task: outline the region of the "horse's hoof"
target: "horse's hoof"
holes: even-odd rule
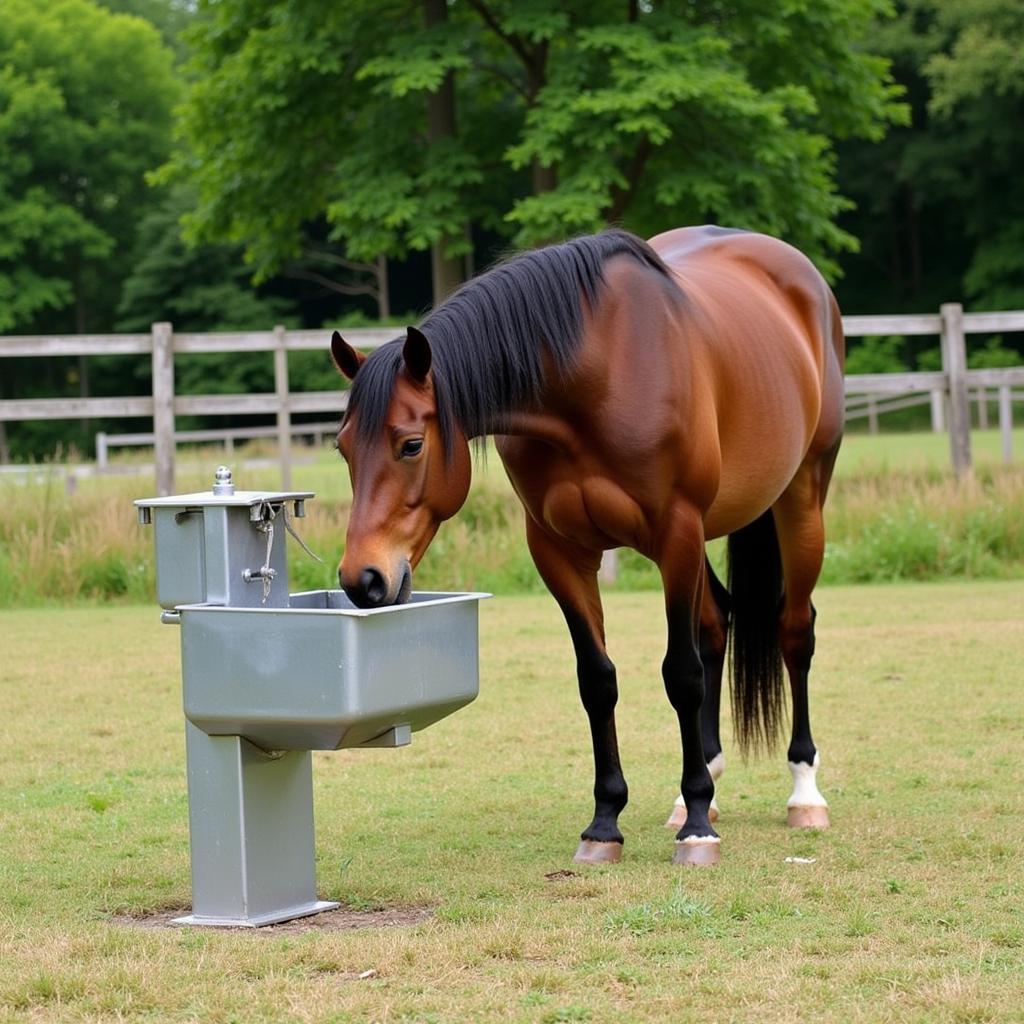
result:
[[[788,825],[793,828],[816,829],[827,829],[830,824],[827,806],[813,805],[815,806],[791,806],[787,808]]]
[[[686,821],[687,815],[687,810],[684,804],[674,804],[671,814],[665,824],[666,828],[671,830],[677,832],[682,828]]]
[[[687,810],[684,804],[676,804],[673,808],[672,812],[665,824],[666,828],[671,830],[677,832],[684,826],[687,819]],[[709,808],[708,817],[711,822],[717,821],[719,814],[718,807],[713,801]]]
[[[677,842],[673,859],[673,863],[678,865],[699,866],[712,866],[718,864],[721,858],[721,845],[719,837],[696,837]]]
[[[622,842],[606,842],[587,840],[583,839],[580,843],[572,861],[582,864],[605,864],[618,863],[621,859],[623,846]]]

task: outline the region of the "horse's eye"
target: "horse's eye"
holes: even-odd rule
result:
[[[423,438],[413,438],[405,441],[402,445],[400,452],[401,458],[407,458],[416,456],[422,451],[423,445]]]

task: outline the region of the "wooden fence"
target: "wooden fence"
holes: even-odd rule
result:
[[[282,326],[267,332],[227,333],[175,333],[170,322],[154,323],[150,334],[0,337],[0,357],[51,357],[103,355],[136,355],[149,357],[152,369],[152,395],[144,396],[77,398],[9,399],[0,401],[0,421],[131,417],[151,418],[158,493],[167,494],[174,491],[175,445],[183,438],[175,433],[175,418],[187,415],[275,415],[283,488],[291,488],[292,415],[315,413],[338,415],[344,405],[341,391],[294,392],[289,389],[288,352],[316,350],[327,354],[329,331],[287,331]],[[966,334],[1024,331],[1024,311],[966,314],[958,303],[943,304],[938,314],[844,317],[846,335],[936,335],[941,338],[942,371],[854,376],[846,378],[848,415],[873,417],[912,404],[931,404],[933,427],[948,425],[952,464],[958,476],[971,468],[969,396],[980,389],[997,394],[1004,458],[1011,458],[1013,389],[1024,389],[1024,367],[992,370],[966,370]],[[272,352],[275,388],[271,393],[245,394],[176,395],[174,389],[174,357],[188,353]],[[396,335],[395,329],[347,330],[350,342],[364,349],[376,348]]]

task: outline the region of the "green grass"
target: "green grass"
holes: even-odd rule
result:
[[[621,820],[628,841],[622,864],[548,881],[565,868],[590,813],[590,748],[564,628],[548,597],[501,597],[482,606],[482,694],[473,705],[416,737],[408,749],[315,754],[318,875],[320,894],[359,907],[432,905],[434,919],[409,928],[282,935],[134,929],[111,923],[108,915],[186,906],[190,895],[177,629],[159,625],[156,607],[109,606],[0,612],[0,738],[5,755],[0,800],[0,1021],[421,1022],[903,1021],[954,1022],[1023,1020],[1024,778],[1021,749],[1024,582],[828,587],[818,593],[819,636],[811,708],[834,828],[824,833],[794,834],[784,824],[789,781],[783,755],[745,765],[727,748],[728,767],[720,788],[723,864],[715,870],[673,869],[671,835],[663,829],[678,777],[678,734],[658,676],[665,636],[658,594],[612,594],[606,603],[610,645],[620,673],[619,734],[632,799]]]
[[[837,466],[837,473],[840,477],[867,473],[874,474],[895,470],[934,471],[946,471],[951,464],[949,435],[926,432],[908,432],[872,435],[864,433],[848,433],[844,440]],[[979,430],[971,431],[972,455],[976,466],[992,466],[1002,461],[1001,435],[997,429]],[[1013,451],[1018,464],[1024,457],[1024,426],[1013,430]]]
[[[827,508],[828,550],[822,579],[825,584],[901,580],[1012,578],[1024,573],[1024,462],[1007,468],[983,457],[980,434],[975,478],[958,485],[948,472],[944,438],[936,434],[852,436],[842,450]],[[53,474],[37,485],[0,481],[0,608],[86,601],[146,602],[154,589],[151,533],[136,524],[131,499],[153,494],[154,484],[144,477],[85,478],[71,497]],[[544,591],[524,542],[523,513],[496,455],[476,464],[473,488],[463,510],[441,529],[416,575],[420,589],[483,589],[507,594]],[[296,467],[295,488],[318,493],[298,530],[324,560],[320,565],[293,548],[292,583],[295,590],[336,586],[336,567],[342,554],[350,497],[347,474],[335,453],[324,450],[313,464]],[[179,492],[208,489],[221,452],[207,451],[182,456],[176,485]],[[656,589],[661,585],[656,569],[641,556],[629,551],[621,553],[618,590]],[[237,483],[248,489],[278,489],[277,470],[272,466],[251,470],[236,468]]]

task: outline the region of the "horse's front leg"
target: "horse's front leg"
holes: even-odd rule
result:
[[[701,718],[704,752],[713,781],[717,784],[724,771],[725,763],[720,736],[720,714],[721,692],[728,631],[729,596],[705,557],[705,582],[701,604],[699,632],[699,651],[704,673],[704,696],[701,708]],[[680,794],[665,825],[674,832],[679,830],[686,821],[687,813],[684,799]],[[713,798],[710,805],[709,818],[714,823],[718,816],[717,801]]]
[[[720,857],[720,841],[708,817],[714,795],[714,782],[705,757],[702,732],[701,709],[705,691],[704,671],[698,645],[698,632],[705,579],[702,523],[696,510],[680,506],[674,512],[657,560],[664,584],[668,625],[668,647],[662,670],[666,692],[679,720],[683,759],[681,790],[686,809],[686,819],[677,834],[674,861],[680,864],[704,865],[717,863]]]
[[[618,826],[618,817],[627,803],[628,791],[619,760],[614,714],[618,693],[615,667],[606,654],[602,606],[597,579],[602,552],[583,549],[552,537],[527,516],[527,537],[532,556],[542,577],[564,614],[575,649],[580,696],[589,721],[592,736],[595,774],[594,790],[595,808],[593,820],[583,832],[574,860],[581,863],[616,863],[621,857],[624,838]]]

